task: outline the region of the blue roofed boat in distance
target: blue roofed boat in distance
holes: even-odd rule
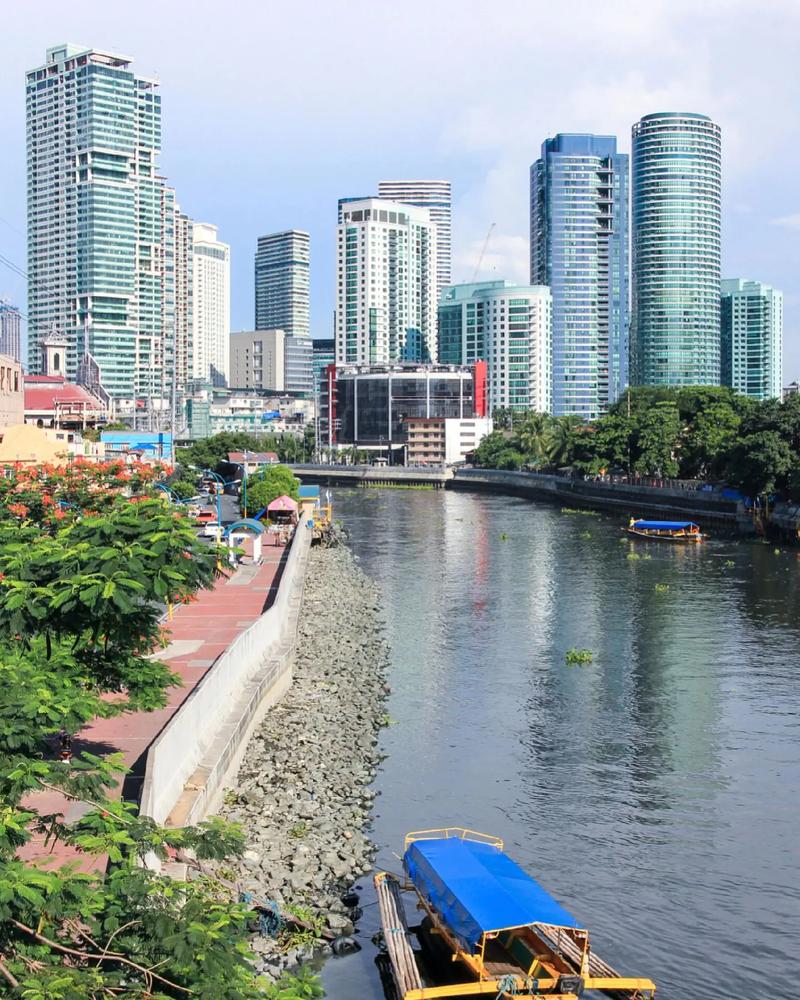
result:
[[[704,537],[696,523],[689,521],[662,521],[631,518],[627,529],[628,533],[636,536],[665,541],[694,543],[702,541]]]
[[[385,943],[392,976],[401,1000],[430,1000],[479,996],[528,1000],[545,996],[553,1000],[577,1000],[590,990],[617,1000],[643,1000],[654,997],[656,986],[650,979],[623,977],[590,950],[588,931],[504,852],[501,839],[459,828],[448,828],[408,834],[402,863],[408,880],[404,883],[386,871],[375,876]],[[434,941],[450,961],[446,964],[460,963],[463,981],[438,983],[433,978],[407,924],[401,891],[411,892],[427,917],[417,929],[422,943]]]

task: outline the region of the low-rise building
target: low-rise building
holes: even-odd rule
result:
[[[205,385],[195,385],[190,396],[185,401],[185,422],[181,437],[187,440],[199,440],[225,431],[249,433],[255,435],[294,432],[315,419],[315,401],[304,394],[294,394],[286,392],[275,394],[251,390],[232,390],[218,389]]]
[[[248,476],[253,474],[268,466],[274,465],[279,463],[279,456],[274,452],[258,452],[254,451],[240,452],[229,452],[227,458],[229,465],[235,466],[241,470],[240,474],[246,472]]]
[[[0,427],[7,427],[24,423],[24,399],[23,380],[21,364],[10,355],[0,354]]]
[[[122,459],[128,461],[170,461],[172,456],[172,435],[168,432],[133,431],[101,431],[101,441],[105,448],[106,459]]]
[[[0,467],[11,464],[34,465],[49,464],[59,466],[65,466],[70,459],[71,445],[69,438],[75,436],[75,432],[48,430],[24,423],[19,423],[12,426],[3,427],[0,431]]]
[[[431,418],[410,418],[406,420],[407,445],[406,450],[406,465],[453,465],[465,461],[468,455],[474,451],[486,435],[491,434],[493,425],[490,417],[475,417],[467,419],[435,417]]]
[[[100,398],[83,386],[68,382],[62,374],[24,375],[24,421],[39,427],[80,430],[97,427],[107,422],[109,414],[108,401]]]

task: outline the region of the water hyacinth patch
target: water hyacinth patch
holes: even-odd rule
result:
[[[569,665],[587,664],[593,662],[593,653],[587,649],[569,648],[565,654],[565,662]]]

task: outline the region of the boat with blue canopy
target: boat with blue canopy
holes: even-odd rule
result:
[[[565,1000],[576,1000],[592,989],[615,1000],[643,1000],[654,997],[656,986],[650,979],[623,977],[590,950],[588,930],[504,852],[501,839],[460,828],[448,828],[408,834],[403,859],[406,882],[387,872],[377,873],[375,880],[389,965],[401,1000],[421,1000],[481,996],[529,1000],[543,996]],[[431,940],[465,971],[461,981],[440,984],[432,980],[422,951],[414,948],[414,934],[407,924],[401,892],[411,892],[427,917],[416,931]]]
[[[652,539],[679,542],[700,542],[704,537],[696,523],[689,521],[648,520],[631,518],[627,530],[629,534]]]

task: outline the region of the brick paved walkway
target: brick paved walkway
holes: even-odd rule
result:
[[[172,621],[164,621],[172,639],[169,646],[158,655],[182,680],[182,686],[170,689],[167,706],[151,713],[137,712],[110,719],[99,719],[87,726],[72,743],[75,754],[84,750],[100,755],[121,751],[131,771],[122,787],[126,799],[137,800],[143,779],[147,749],[215,661],[241,632],[245,631],[273,602],[287,549],[270,543],[265,534],[261,566],[242,565],[232,577],[219,579],[213,589],[199,592],[196,602],[176,608]],[[76,860],[80,869],[91,870],[106,866],[103,861],[82,856],[61,842],[45,847],[43,837],[35,836],[19,853],[23,857],[54,865]],[[24,804],[36,807],[41,814],[62,813],[67,822],[74,821],[88,809],[83,803],[70,802],[55,792],[44,791],[29,797]]]

